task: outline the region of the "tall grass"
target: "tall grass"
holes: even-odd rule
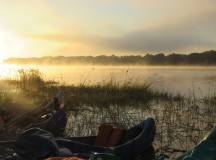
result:
[[[175,151],[175,149],[180,149],[187,150],[199,142],[203,137],[216,123],[216,99],[214,95],[206,97],[196,98],[193,93],[190,97],[173,96],[167,93],[162,93],[152,90],[150,84],[146,83],[141,84],[129,83],[120,84],[112,79],[107,83],[95,85],[87,85],[83,83],[79,85],[71,85],[67,86],[56,83],[52,81],[45,81],[40,73],[40,72],[34,70],[26,71],[19,71],[19,77],[17,81],[7,81],[8,84],[30,99],[34,100],[35,104],[41,104],[46,102],[56,94],[59,90],[63,91],[65,99],[67,112],[69,118],[66,133],[69,136],[74,136],[95,135],[97,132],[97,128],[100,123],[108,122],[128,128],[140,122],[147,117],[150,116],[154,118],[156,122],[157,132],[154,144],[157,150],[158,151],[167,153]],[[3,102],[0,94],[0,104]],[[10,101],[12,100],[5,100],[5,102]]]
[[[146,105],[155,99],[168,99],[172,96],[166,93],[162,93],[155,91],[151,90],[151,85],[145,81],[143,84],[129,83],[125,81],[125,83],[121,84],[112,79],[109,81],[102,84],[89,85],[84,83],[77,85],[67,85],[67,86],[60,84],[56,83],[53,81],[45,81],[42,77],[40,72],[36,70],[20,70],[18,76],[19,74],[18,80],[14,81],[8,81],[9,84],[12,85],[19,90],[23,92],[23,94],[32,98],[36,99],[38,104],[54,96],[59,90],[63,91],[66,100],[69,108],[72,107],[93,106],[100,107],[107,107],[111,105],[126,106],[136,106],[138,107],[144,104]]]
[[[153,101],[147,108],[144,104],[143,107],[134,108],[129,106],[122,107],[116,106],[110,106],[106,108],[92,107],[87,107],[77,111],[73,110],[68,112],[69,119],[67,127],[66,134],[70,136],[77,136],[96,135],[99,124],[104,123],[112,123],[115,125],[127,128],[139,123],[149,116],[154,118],[156,122],[156,130],[157,128],[156,137],[154,143],[155,148],[158,153],[164,153],[169,155],[173,160],[179,152],[188,150],[200,142],[204,137],[216,124],[216,106],[214,102],[214,104],[206,103],[202,100],[196,99],[195,101],[190,98],[187,99],[171,100]]]
[[[35,107],[33,101],[28,99],[22,95],[20,95],[20,93],[9,90],[1,90],[0,88],[0,117],[4,119],[5,122],[9,121],[12,118],[18,115],[27,110],[29,110],[30,107]]]

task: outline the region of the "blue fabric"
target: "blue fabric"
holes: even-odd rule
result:
[[[56,139],[52,134],[46,131],[39,129],[32,129],[28,130],[21,135],[18,139],[16,144],[16,148],[15,150],[17,154],[25,160],[37,160],[51,156],[65,156],[74,155],[74,153],[88,154],[92,152],[105,153],[114,153],[123,160],[129,160],[137,155],[144,153],[151,146],[154,139],[155,133],[155,124],[153,118],[148,118],[143,122],[135,127],[141,128],[141,130],[137,136],[129,140],[123,144],[113,147],[101,147],[90,144],[86,144],[71,140],[67,139],[61,138]]]
[[[59,128],[65,128],[67,123],[66,113],[65,113],[64,109],[60,109],[58,110],[54,113],[53,118],[54,119],[56,123],[56,127]]]
[[[67,156],[72,155],[72,154],[69,149],[64,148],[64,149],[59,148],[59,147],[56,142],[56,140],[52,134],[44,130],[37,128],[33,128],[26,131],[21,135],[18,138],[15,145],[15,152],[24,160],[39,160],[44,159],[51,156],[53,157],[56,156]]]
[[[53,113],[53,116],[49,121],[46,127],[45,126],[45,130],[49,131],[50,132],[56,137],[62,137],[67,123],[67,116],[64,110],[65,109],[58,109],[57,111]]]

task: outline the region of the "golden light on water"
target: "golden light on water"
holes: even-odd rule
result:
[[[12,79],[16,78],[18,73],[17,71],[21,69],[27,69],[27,68],[26,66],[14,65],[0,64],[0,79]]]

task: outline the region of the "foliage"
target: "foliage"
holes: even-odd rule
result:
[[[144,56],[114,56],[116,55],[108,56],[103,55],[94,57],[92,56],[82,56],[66,57],[62,56],[54,57],[29,58],[10,58],[4,61],[5,63],[14,64],[44,64],[65,65],[75,65],[80,64],[85,65],[216,65],[216,51],[212,50],[200,53],[192,53],[187,55],[185,54],[178,54],[174,53],[169,55],[166,55],[162,53],[154,55],[148,54]]]
[[[155,142],[154,144],[157,150],[164,153],[173,152],[173,149],[179,150],[187,150],[199,142],[210,129],[216,125],[216,106],[215,95],[200,98],[194,97],[194,94],[188,97],[174,96],[167,93],[162,93],[152,90],[151,85],[147,83],[139,84],[128,82],[120,84],[112,79],[107,83],[95,85],[88,85],[84,83],[77,85],[71,85],[67,86],[55,83],[51,83],[44,81],[40,72],[31,70],[26,72],[25,70],[19,71],[19,81],[7,81],[7,83],[16,89],[16,94],[9,94],[3,91],[0,95],[0,106],[7,106],[14,104],[14,100],[16,96],[20,99],[21,95],[26,99],[21,101],[23,102],[31,98],[35,104],[43,104],[53,97],[59,90],[63,91],[64,95],[66,108],[69,118],[66,133],[68,135],[74,136],[91,135],[96,134],[98,124],[106,122],[112,122],[127,128],[133,126],[149,116],[153,117],[156,122],[157,132]]]

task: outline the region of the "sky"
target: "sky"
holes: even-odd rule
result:
[[[132,55],[152,53],[163,53],[167,54],[175,52],[182,53],[201,52],[207,50],[212,50],[216,49],[216,23],[215,19],[216,15],[216,0],[0,0],[0,59],[11,57],[26,57],[55,56],[59,55],[63,56],[98,55]]]

